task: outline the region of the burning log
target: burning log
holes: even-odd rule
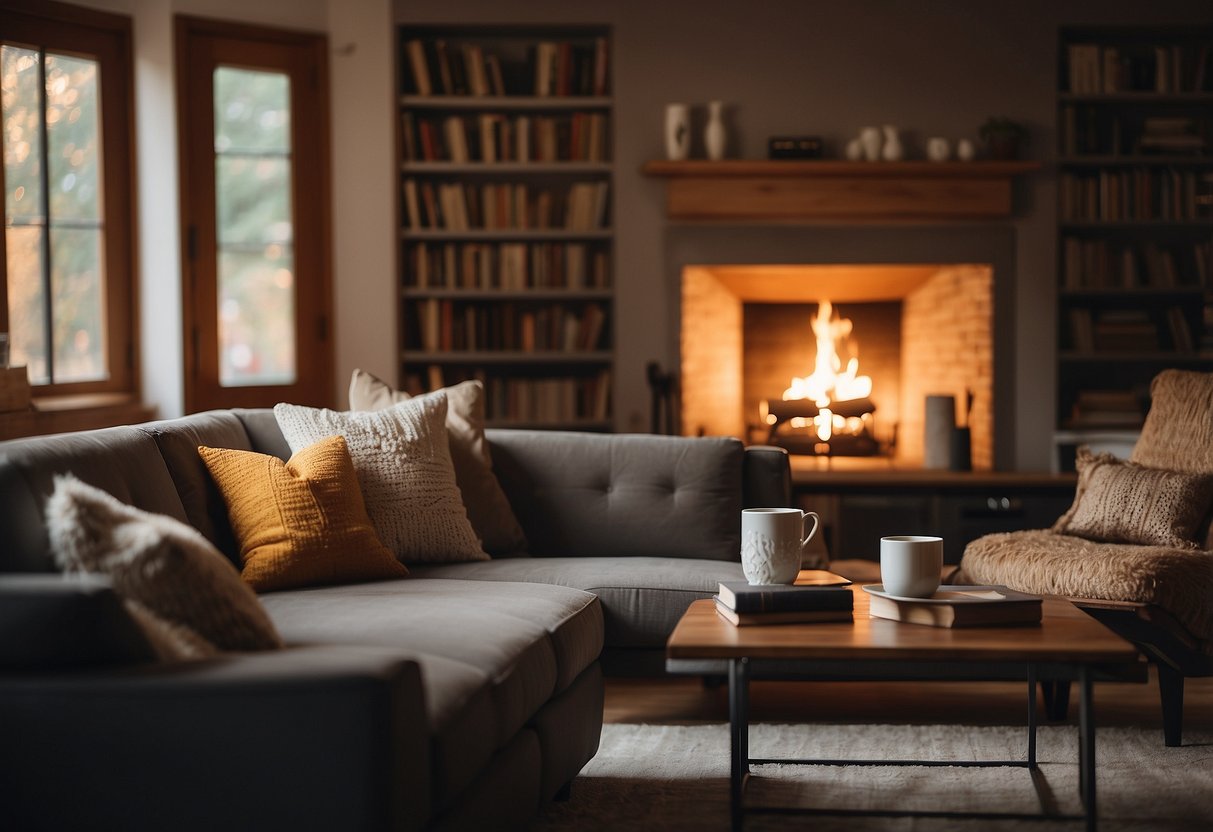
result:
[[[770,400],[766,402],[766,411],[776,417],[776,423],[782,423],[798,417],[810,419],[815,417],[820,413],[820,409],[813,401],[806,399],[797,399],[793,400]],[[875,411],[875,405],[868,396],[844,401],[833,401],[827,406],[831,412],[844,418],[859,417]]]

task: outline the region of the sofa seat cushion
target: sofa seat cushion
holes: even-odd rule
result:
[[[593,592],[602,601],[606,644],[612,647],[643,648],[664,647],[676,624],[692,601],[714,596],[720,582],[745,580],[740,563],[698,559],[650,557],[545,557],[541,558],[515,558],[476,563],[416,566],[412,571],[415,578],[454,578],[476,581],[512,581],[555,584]]]
[[[1154,604],[1171,614],[1201,640],[1213,640],[1213,608],[1207,600],[1213,596],[1213,552],[1187,550],[1158,546],[1095,542],[1042,529],[984,536],[968,545],[953,584],[997,584],[1030,593]]]

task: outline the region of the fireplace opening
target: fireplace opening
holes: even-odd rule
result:
[[[774,444],[800,456],[842,460],[874,459],[907,467],[924,464],[924,413],[926,396],[953,396],[956,425],[969,428],[973,468],[993,468],[993,407],[992,268],[987,264],[907,264],[903,265],[686,266],[682,275],[681,385],[681,431],[686,435],[735,435],[751,443]]]

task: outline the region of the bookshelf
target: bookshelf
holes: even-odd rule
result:
[[[1059,446],[1074,445],[1110,432],[1126,435],[1140,429],[1148,404],[1148,382],[1164,367],[1213,370],[1213,27],[1131,27],[1088,26],[1062,28],[1058,60],[1058,262],[1057,425]]]
[[[613,145],[609,28],[604,26],[519,26],[403,25],[398,28],[399,103],[398,142],[400,249],[400,383],[414,394],[475,377],[485,382],[487,415],[490,426],[604,430],[612,429],[611,387],[614,368]]]

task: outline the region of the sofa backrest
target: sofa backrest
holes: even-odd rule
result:
[[[144,510],[168,515],[182,521],[188,520],[173,480],[155,441],[148,433],[133,427],[119,427],[100,430],[0,442],[0,572],[58,572],[51,553],[44,518],[44,506],[52,491],[56,475],[70,472],[82,481],[103,489],[124,502]]]
[[[742,507],[743,445],[736,439],[597,434],[512,430],[489,430],[489,438],[495,472],[528,539],[530,554],[537,556],[653,556],[737,560],[740,546],[740,511]]]

